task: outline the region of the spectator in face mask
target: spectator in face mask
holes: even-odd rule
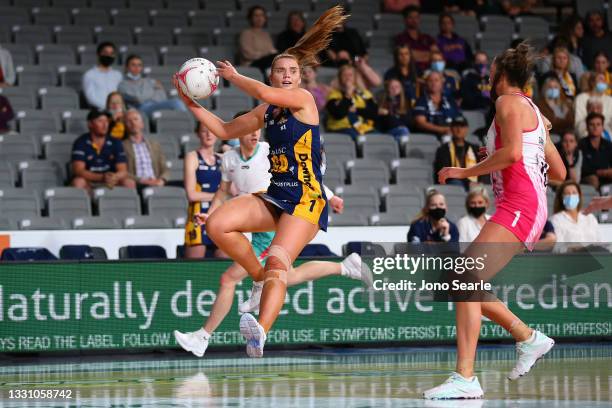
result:
[[[600,109],[595,106],[595,101],[600,101],[601,105],[601,109],[600,113],[605,117],[604,127],[612,118],[612,97],[606,94],[608,87],[603,74],[594,74],[589,81],[589,91],[579,94],[575,100],[575,120],[574,125],[577,133],[580,138],[586,137],[587,133],[586,118],[589,113],[587,106],[589,101],[592,101],[591,108],[593,110]]]
[[[446,219],[446,211],[447,207],[444,195],[435,190],[428,191],[426,199],[426,204],[417,217],[411,224],[407,237],[408,243],[443,242],[459,242],[459,232],[456,225]]]
[[[141,111],[145,114],[150,117],[153,112],[157,110],[174,110],[187,111],[185,105],[177,98],[168,98],[165,90],[162,84],[157,80],[150,78],[146,78],[142,76],[143,68],[143,60],[138,56],[132,55],[127,58],[126,65],[126,78],[118,85],[118,89],[129,107],[135,108]]]
[[[430,72],[437,72],[443,75],[444,82],[443,93],[445,97],[456,100],[460,98],[460,75],[453,69],[446,69],[446,62],[442,53],[437,51],[431,53],[431,59],[430,68],[425,71],[423,78],[427,77]],[[422,90],[420,90],[419,95],[422,95]],[[424,78],[423,82],[425,82]]]
[[[598,221],[593,214],[586,215],[581,212],[583,202],[581,189],[579,184],[573,181],[567,181],[558,188],[556,194],[554,202],[554,214],[550,220],[553,225],[558,242],[593,243],[601,242],[601,237],[599,231]]]
[[[480,231],[486,222],[490,217],[490,215],[486,213],[490,204],[487,190],[480,186],[480,187],[474,186],[466,198],[466,202],[465,203],[467,214],[458,221],[457,226],[459,233],[459,242],[472,242],[480,232]]]
[[[491,86],[489,82],[489,69],[490,69],[488,56],[485,52],[479,51],[475,53],[473,67],[464,71],[462,76],[460,93],[461,97],[461,105],[462,109],[488,111],[492,106],[490,95]]]
[[[87,103],[91,106],[100,109],[104,109],[106,100],[109,93],[116,91],[118,86],[122,79],[122,73],[112,67],[116,57],[116,48],[114,44],[109,42],[102,42],[97,48],[98,64],[85,72],[82,82],[82,87]]]
[[[535,103],[539,108],[544,116],[550,121],[552,126],[551,133],[559,134],[565,130],[573,128],[574,122],[574,107],[572,101],[568,99],[562,91],[560,83],[556,77],[550,75],[544,82],[541,89],[540,96]]]

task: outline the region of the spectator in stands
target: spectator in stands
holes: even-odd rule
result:
[[[411,224],[407,237],[408,243],[443,242],[459,242],[459,232],[456,225],[445,218],[447,207],[444,195],[436,190],[433,189],[427,193],[426,202],[424,207]]]
[[[566,168],[566,180],[579,183],[581,179],[581,170],[583,159],[582,153],[578,146],[578,139],[575,133],[569,130],[563,132],[561,141],[555,145]],[[559,183],[549,179],[549,184],[554,186]]]
[[[240,34],[239,43],[240,65],[247,66],[254,66],[264,71],[271,65],[272,60],[278,51],[275,47],[271,36],[265,28],[267,24],[267,14],[265,8],[257,5],[252,7],[248,10],[247,19],[251,28],[244,29]]]
[[[402,84],[404,89],[404,93],[406,97],[410,102],[411,106],[413,106],[417,98],[417,88],[418,78],[416,66],[412,57],[410,47],[407,45],[396,46],[394,50],[394,66],[388,69],[384,75],[384,80],[387,81],[393,78],[397,78]]]
[[[474,186],[467,195],[465,205],[467,214],[457,222],[457,226],[459,233],[459,242],[472,242],[480,232],[483,226],[490,217],[487,213],[490,203],[490,202],[487,190],[481,186]]]
[[[446,62],[447,67],[461,72],[468,67],[473,58],[471,47],[464,39],[454,32],[455,25],[455,21],[452,15],[447,13],[442,13],[439,18],[439,26],[440,32],[436,39],[437,45],[440,51],[443,55]]]
[[[503,12],[513,17],[526,14],[531,14],[531,9],[537,4],[537,0],[501,0],[501,5]]]
[[[583,156],[583,160],[581,172],[581,183],[589,184],[598,189],[602,185],[612,183],[612,143],[603,138],[604,124],[604,116],[598,113],[590,113],[586,118],[588,132],[588,136],[580,140],[578,144]]]
[[[127,161],[127,165],[129,177],[135,181],[138,187],[149,186],[164,186],[169,176],[169,171],[167,167],[165,155],[159,143],[144,136],[144,122],[140,112],[134,109],[129,109],[125,116],[128,137],[123,141],[123,145]]]
[[[367,62],[367,57],[355,57],[355,59],[351,59],[350,54],[345,50],[340,50],[337,54],[338,58],[337,62],[339,67],[345,65],[349,65],[354,67],[356,71],[358,85],[362,88],[370,90],[371,89],[379,86],[382,84],[382,80],[380,76]],[[337,88],[339,79],[335,78],[330,85]]]
[[[596,243],[601,242],[601,237],[597,220],[593,214],[586,215],[581,212],[583,201],[582,191],[579,184],[573,181],[566,181],[557,189],[555,197],[553,209],[554,213],[550,220],[553,225],[558,242],[587,243]]]
[[[336,67],[338,67],[344,64],[345,60],[358,62],[360,60],[367,60],[367,52],[365,43],[357,30],[353,28],[347,27],[346,23],[351,20],[348,19],[336,30],[332,34],[332,39],[330,45],[325,51],[325,57],[321,58],[323,61],[328,60],[328,66],[330,62],[334,62]]]
[[[82,82],[82,87],[87,103],[91,106],[100,109],[104,109],[106,100],[109,93],[116,91],[119,84],[122,80],[122,73],[112,67],[116,57],[116,48],[114,44],[110,42],[103,42],[97,46],[98,64],[85,72]]]
[[[124,115],[127,110],[125,102],[121,94],[117,91],[109,93],[106,102],[106,110],[110,116],[111,120],[109,126],[109,135],[116,139],[123,140],[127,135]]]
[[[405,96],[403,87],[399,79],[391,78],[385,82],[384,91],[379,101],[378,118],[378,128],[385,133],[390,133],[399,142],[410,134],[409,127],[411,124],[411,117],[410,102]]]
[[[605,26],[605,18],[603,12],[596,10],[588,13],[586,18],[588,30],[582,42],[583,50],[582,59],[589,69],[593,69],[593,64],[595,56],[598,52],[603,52],[607,55],[609,59],[612,54],[612,35],[607,30]]]
[[[4,96],[0,94],[0,134],[8,133],[11,130],[8,122],[14,118],[14,113],[11,105],[8,99]]]
[[[412,57],[419,72],[424,72],[429,66],[431,59],[431,52],[438,51],[438,47],[434,38],[424,33],[420,32],[420,11],[418,7],[410,6],[404,9],[402,13],[406,27],[404,31],[398,34],[395,38],[395,46],[408,45],[412,51]]]
[[[551,75],[544,80],[539,97],[536,101],[536,104],[539,108],[541,112],[551,123],[552,127],[551,132],[559,134],[568,129],[572,129],[574,125],[574,108],[573,103],[565,94],[561,89],[561,85],[556,77]]]
[[[589,71],[583,74],[580,80],[580,88],[582,92],[588,92],[589,88],[590,88],[589,83],[590,78],[595,75],[600,74],[604,76],[607,86],[606,95],[612,95],[612,76],[609,71],[610,65],[609,60],[607,56],[604,52],[598,52],[595,57],[594,62],[594,67],[593,71]]]
[[[581,59],[583,55],[582,42],[585,32],[583,23],[579,16],[573,15],[566,19],[561,26],[559,32],[559,37],[563,38],[567,44],[567,47],[571,54],[578,56]]]
[[[195,214],[206,214],[210,204],[221,182],[221,157],[214,152],[214,148],[217,137],[198,121],[197,133],[200,143],[199,149],[186,153],[184,160],[184,177],[185,189],[189,203],[188,216],[185,228],[185,258],[203,258],[207,251],[207,245],[214,249],[214,244],[206,233],[205,226],[195,222],[193,218]]]
[[[90,190],[94,188],[105,186],[109,188],[120,186],[132,188],[136,187],[134,181],[128,176],[125,153],[121,141],[108,136],[109,118],[107,112],[93,108],[87,115],[87,121],[89,132],[82,135],[74,141],[72,152],[72,172],[74,176],[71,184],[75,187]]]
[[[424,74],[424,78],[432,71],[438,72],[442,74],[444,78],[444,88],[443,92],[446,97],[450,99],[458,99],[460,96],[460,77],[457,71],[453,69],[446,69],[446,62],[442,53],[437,51],[431,53],[431,62],[430,67]],[[423,92],[419,92],[420,95]]]
[[[565,95],[568,98],[573,100],[577,94],[578,82],[576,76],[569,70],[570,66],[570,54],[566,47],[558,47],[554,49],[552,57],[552,64],[551,69],[547,75],[555,75],[561,85],[561,90]]]
[[[480,110],[487,113],[492,107],[492,102],[490,96],[491,87],[489,79],[489,73],[490,67],[488,57],[484,51],[479,51],[475,53],[473,67],[464,71],[462,76],[460,93],[461,97],[461,108],[467,110]]]
[[[338,71],[338,82],[339,86],[330,92],[326,106],[326,110],[328,114],[327,123],[327,129],[332,132],[346,133],[355,138],[360,135],[366,134],[374,131],[374,121],[377,117],[378,109],[372,95],[369,91],[358,86],[357,81],[355,68],[350,65],[343,65]]]
[[[589,112],[589,106],[592,112],[599,112],[607,119],[604,125],[604,129],[610,130],[610,120],[612,120],[612,96],[606,95],[608,87],[605,81],[605,76],[601,74],[595,74],[589,78],[589,91],[579,94],[576,98],[574,103],[575,113],[575,128],[577,133],[580,138],[587,136],[586,118]],[[597,102],[602,106],[600,108]]]
[[[332,88],[325,84],[317,82],[317,67],[304,66],[302,70],[302,81],[301,86],[309,91],[313,96],[319,112],[325,111],[324,110],[327,102],[327,98]]]
[[[420,7],[420,0],[384,0],[383,5],[383,10],[387,13],[401,13],[406,7],[411,6]]]
[[[12,56],[9,50],[2,48],[0,44],[0,88],[14,85],[16,77]]]
[[[153,112],[157,110],[172,110],[187,111],[187,109],[179,98],[169,98],[161,82],[152,78],[146,78],[142,76],[143,69],[144,65],[142,59],[136,55],[131,55],[126,59],[125,70],[125,74],[126,78],[119,84],[118,89],[129,107],[134,107],[150,117]]]
[[[564,37],[556,36],[549,45],[542,50],[542,58],[539,58],[536,63],[536,70],[540,77],[544,76],[550,71],[555,69],[551,66],[554,64],[553,55],[555,50],[559,49],[563,49],[567,50],[567,56],[569,56],[569,60],[568,71],[575,76],[575,78],[579,80],[584,75],[585,71],[582,60],[577,55],[573,54],[569,51],[569,42]]]
[[[439,72],[431,71],[426,78],[426,87],[425,91],[417,101],[416,105],[413,110],[413,114],[416,128],[423,132],[430,133],[442,138],[443,142],[450,140],[450,125],[453,119],[461,114],[453,99],[443,95],[443,77]]]
[[[306,33],[306,21],[302,12],[300,11],[290,11],[287,17],[287,21],[285,30],[278,34],[276,40],[276,49],[281,52],[295,45],[300,38]]]
[[[439,183],[437,173],[444,167],[454,167],[469,168],[477,164],[477,157],[479,147],[466,141],[468,130],[468,121],[462,116],[457,116],[451,121],[450,130],[452,136],[450,141],[442,145],[437,149],[434,164],[434,180]],[[470,186],[478,182],[478,177],[471,177],[468,179],[447,179],[446,184],[457,185],[469,190]]]

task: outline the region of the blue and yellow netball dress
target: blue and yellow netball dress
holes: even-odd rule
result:
[[[185,246],[206,245],[210,245],[214,244],[210,238],[206,235],[205,226],[199,226],[195,224],[193,219],[195,214],[206,214],[211,203],[207,202],[190,202],[188,209],[188,216],[185,227]],[[196,170],[196,191],[214,193],[218,190],[221,180],[221,158],[215,155],[215,162],[212,166],[207,163],[197,150],[198,166]]]
[[[268,157],[270,162],[271,181],[267,191],[259,196],[289,214],[302,218],[326,231],[328,219],[328,208],[327,201],[323,188],[321,168],[322,160],[319,126],[305,124],[296,119],[289,109],[270,105],[266,111],[264,118],[267,138],[270,145],[270,152]]]

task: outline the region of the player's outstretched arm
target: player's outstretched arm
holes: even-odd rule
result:
[[[219,75],[233,84],[255,99],[262,101],[269,104],[286,108],[297,109],[302,109],[309,103],[314,103],[314,98],[310,92],[302,88],[288,89],[271,87],[259,81],[249,78],[238,73],[234,67],[227,61],[217,61]]]
[[[263,118],[267,105],[261,105],[255,108],[246,114],[240,116],[232,121],[226,122],[197,103],[182,92],[175,74],[173,78],[173,82],[178,94],[187,107],[198,121],[202,123],[214,134],[219,138],[223,140],[227,140],[243,136],[263,127]]]

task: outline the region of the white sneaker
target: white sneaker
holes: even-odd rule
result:
[[[251,295],[249,299],[244,302],[239,304],[238,309],[240,313],[249,313],[258,312],[261,296],[263,290],[264,282],[262,281],[258,282],[254,281],[252,286]]]
[[[263,357],[263,350],[266,339],[266,335],[263,328],[251,314],[246,313],[241,316],[240,323],[240,332],[247,342],[247,348],[246,346],[247,355],[251,357]]]
[[[508,380],[515,380],[528,373],[538,360],[551,350],[555,343],[553,339],[536,330],[534,330],[530,339],[522,342],[517,342],[516,347],[518,358],[517,363],[508,376]]]
[[[206,351],[209,341],[209,339],[202,335],[197,332],[191,332],[183,333],[176,330],[173,332],[176,342],[186,351],[191,352],[198,357],[202,357]]]
[[[470,381],[454,371],[451,376],[442,384],[438,386],[428,390],[423,393],[423,398],[433,400],[444,399],[474,399],[483,398],[484,394],[477,377],[474,375]]]
[[[358,253],[352,253],[344,259],[341,263],[341,274],[350,278],[362,280],[366,285],[367,287],[371,288],[373,284],[373,280],[371,271],[367,264],[363,263],[361,258]]]

